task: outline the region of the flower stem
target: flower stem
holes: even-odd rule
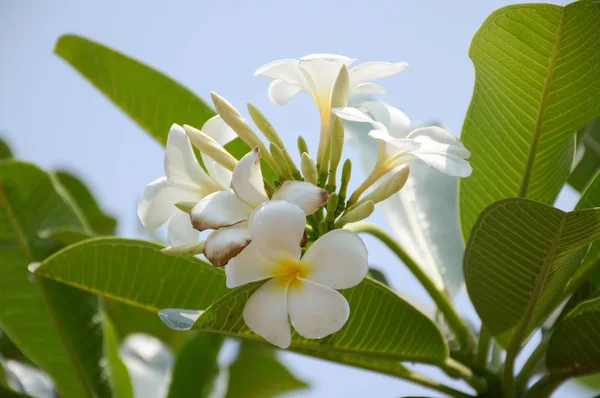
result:
[[[476,375],[468,368],[451,358],[447,358],[446,361],[441,364],[441,368],[448,374],[453,377],[459,377],[464,380],[472,387],[478,392],[487,392],[487,381],[483,378]]]
[[[352,231],[358,233],[367,233],[377,238],[389,248],[408,268],[419,281],[433,299],[442,313],[455,334],[463,351],[469,352],[473,347],[472,337],[467,326],[456,312],[444,291],[440,290],[419,266],[404,250],[398,243],[379,227],[371,223],[361,223],[348,224],[347,228]]]
[[[490,347],[492,342],[491,335],[485,326],[482,325],[480,331],[476,357],[475,363],[478,367],[485,368],[486,365]]]
[[[519,394],[523,392],[527,388],[527,384],[536,366],[545,352],[549,342],[549,338],[543,338],[527,360],[515,379],[515,391]]]
[[[554,375],[546,375],[536,383],[532,387],[525,396],[527,398],[546,398],[550,397],[553,392],[564,382],[564,378],[555,377]]]
[[[380,165],[376,165],[367,177],[361,184],[352,194],[348,202],[348,208],[357,202],[362,194],[370,187],[390,170]]]

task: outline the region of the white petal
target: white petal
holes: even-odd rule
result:
[[[237,135],[223,120],[219,115],[217,115],[209,119],[202,127],[202,131],[223,146],[237,137]],[[232,172],[214,161],[214,160],[201,151],[201,157],[209,176],[219,185],[221,189],[225,190],[229,189],[231,182],[231,178]]]
[[[401,110],[381,101],[367,101],[359,104],[358,107],[361,109],[366,110],[373,119],[383,124],[389,133],[391,135],[396,138],[406,138],[410,131],[410,121],[406,114],[404,114]]]
[[[238,198],[235,193],[228,191],[218,191],[207,196],[200,201],[191,211],[191,223],[197,230],[202,231],[208,229],[214,229],[235,224],[247,219],[253,210]]]
[[[359,84],[350,91],[354,94],[380,94],[384,95],[388,92],[382,87],[376,84],[372,83],[362,83],[360,84]]]
[[[350,81],[350,88],[352,89],[362,83],[381,78],[388,77],[405,70],[408,66],[407,62],[392,63],[386,62],[374,61],[372,62],[366,62],[356,66],[349,71]]]
[[[297,94],[299,92],[303,90],[301,86],[288,83],[280,79],[275,79],[277,80],[272,81],[269,87],[268,95],[272,102],[281,105],[286,105],[290,98]]]
[[[465,178],[471,175],[472,171],[472,167],[468,161],[462,158],[450,154],[426,153],[422,153],[419,151],[415,151],[414,155],[421,159],[428,165],[436,170],[448,175]]]
[[[255,76],[262,76],[276,80],[282,80],[286,83],[302,87],[307,88],[306,80],[303,74],[299,68],[299,61],[292,59],[283,59],[266,64],[258,68],[255,72]]]
[[[299,59],[301,60],[305,60],[320,59],[331,62],[340,62],[348,65],[355,61],[356,60],[345,56],[334,54],[309,54]]]
[[[227,288],[234,288],[245,284],[262,280],[273,277],[278,269],[278,265],[263,255],[254,242],[252,242],[247,246],[236,256],[228,262],[224,269],[227,277],[226,284]]]
[[[330,288],[311,281],[300,279],[289,286],[288,291],[288,311],[290,320],[293,326],[300,335],[306,338],[313,339],[322,338],[327,336],[340,330],[349,318],[350,310],[349,305],[345,297],[338,292]]]
[[[167,228],[167,241],[170,246],[182,245],[186,243],[198,241],[199,233],[191,224],[190,215],[180,210],[172,216],[169,220]]]
[[[341,118],[345,120],[353,122],[368,123],[372,125],[376,129],[385,131],[386,129],[384,125],[376,121],[367,114],[356,108],[352,107],[345,107],[341,108],[332,108],[332,113]]]
[[[383,141],[395,147],[397,151],[406,152],[414,152],[420,148],[421,144],[413,140],[409,139],[399,139],[395,138],[385,131],[377,130],[372,130],[369,134],[370,137]]]
[[[309,92],[321,110],[325,109],[329,109],[332,90],[340,70],[344,63],[340,61],[330,61],[322,58],[314,57],[316,58],[302,59],[298,65],[303,74],[310,89]]]
[[[457,138],[449,132],[439,127],[434,126],[417,129],[408,135],[414,141],[420,144],[419,148],[412,153],[418,157],[431,167],[439,171],[452,176],[467,177],[472,173],[472,168],[469,163],[465,159],[469,157],[470,153]]]
[[[423,143],[423,145],[428,147],[431,145],[442,144],[447,145],[447,151],[453,155],[465,158],[470,157],[470,153],[458,138],[448,131],[438,126],[430,126],[413,130],[408,136],[407,138]]]
[[[138,207],[138,216],[144,228],[148,230],[152,230],[157,228],[164,224],[170,217],[180,211],[175,207],[175,203],[182,202],[196,202],[202,200],[203,193],[188,187],[174,185],[168,181],[166,177],[161,177],[146,186],[139,200]]]
[[[363,280],[368,270],[368,258],[366,246],[358,235],[348,230],[338,229],[327,233],[313,243],[302,258],[302,263],[306,264],[308,271],[305,279],[336,289],[345,289],[355,286]]]
[[[306,215],[311,215],[325,205],[329,197],[327,191],[311,183],[300,181],[286,181],[279,186],[272,196],[272,200],[283,200],[294,204],[301,208]]]
[[[251,295],[246,304],[243,311],[243,317],[246,324],[252,331],[261,336],[271,343],[281,348],[288,348],[291,342],[291,335],[287,311],[287,280],[280,278],[273,278],[265,283]]]
[[[245,248],[250,244],[250,237],[247,222],[242,222],[231,226],[220,228],[212,232],[208,237],[205,244],[203,253],[212,265],[220,267],[227,264],[230,260],[238,255]]]
[[[200,166],[197,161],[193,152],[191,144],[183,128],[177,124],[173,124],[169,133],[166,148],[164,163],[165,172],[168,180],[173,184],[202,189],[206,195],[219,189],[217,185],[206,173]]]
[[[245,203],[253,208],[268,200],[268,197],[265,191],[262,173],[260,167],[260,154],[257,147],[242,157],[234,169],[232,177],[232,187],[234,191]]]
[[[249,226],[251,238],[253,243],[262,254],[275,262],[279,262],[288,260],[299,261],[301,252],[300,243],[304,235],[306,220],[304,212],[297,206],[285,201],[270,201],[255,209],[250,217]]]

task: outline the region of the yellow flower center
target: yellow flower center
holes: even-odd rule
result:
[[[278,263],[277,268],[275,275],[279,276],[286,285],[291,282],[292,284],[299,283],[298,278],[304,278],[307,273],[307,267],[305,263],[288,258],[283,260]]]

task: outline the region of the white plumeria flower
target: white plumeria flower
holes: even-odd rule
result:
[[[232,190],[225,190],[212,193],[201,200],[190,212],[192,224],[197,230],[202,231],[209,229],[213,230],[207,239],[204,249],[204,255],[214,266],[222,266],[239,253],[250,243],[251,239],[247,221],[254,209],[269,199],[265,190],[260,165],[260,153],[257,147],[240,159],[234,169],[231,181]],[[283,200],[293,203],[302,209],[306,215],[312,214],[322,207],[328,200],[328,192],[308,182],[296,181],[284,181],[272,195],[272,200]]]
[[[243,318],[250,329],[273,344],[283,348],[289,347],[291,340],[290,322],[298,333],[305,338],[314,339],[322,338],[340,330],[348,319],[350,310],[348,302],[336,289],[350,288],[360,283],[368,272],[367,249],[363,242],[355,233],[342,229],[335,230],[327,233],[314,242],[302,257],[300,243],[303,238],[306,220],[305,213],[296,205],[283,201],[272,201],[259,206],[252,214],[249,220],[249,231],[252,242],[225,266],[228,287],[233,288],[255,281],[268,280],[250,296],[243,311]]]
[[[416,158],[420,159],[436,170],[451,176],[467,177],[472,173],[472,168],[466,159],[470,157],[470,153],[455,135],[440,127],[436,126],[423,127],[411,130],[410,121],[406,115],[398,109],[379,101],[366,101],[354,107],[335,108],[331,111],[339,117],[349,121],[367,123],[371,124],[374,128],[368,135],[380,141],[378,164],[385,164],[390,169]]]
[[[204,154],[201,154],[207,173],[198,163],[189,140],[183,128],[177,124],[173,124],[169,132],[164,159],[164,167],[166,176],[158,179],[147,185],[138,203],[138,215],[144,228],[148,230],[155,230],[168,221],[167,232],[167,239],[170,245],[177,245],[198,240],[198,231],[192,228],[188,214],[178,209],[175,204],[179,202],[198,202],[208,194],[229,188],[232,173]],[[223,145],[235,138],[236,134],[218,115],[207,121],[202,128],[202,131]]]
[[[311,95],[321,112],[329,112],[332,91],[336,80],[342,66],[352,64],[355,60],[344,56],[329,54],[312,54],[298,59],[285,59],[271,62],[256,69],[255,76],[263,76],[273,80],[269,88],[269,98],[275,103],[282,105],[286,104],[291,97],[302,91],[306,92]],[[369,81],[394,75],[406,69],[408,65],[406,62],[393,63],[385,62],[366,62],[349,69],[349,76],[350,80],[349,89],[349,94],[370,94],[374,93],[385,94],[385,89]]]

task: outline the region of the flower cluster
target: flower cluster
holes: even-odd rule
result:
[[[218,115],[210,119],[199,130],[191,126],[174,124],[169,132],[164,163],[166,176],[147,185],[138,205],[138,214],[145,229],[156,229],[167,222],[167,239],[170,245],[164,252],[171,255],[204,255],[214,266],[224,267],[229,289],[253,282],[266,281],[253,294],[245,305],[243,316],[248,327],[275,345],[286,349],[291,343],[290,323],[301,336],[311,339],[324,337],[340,330],[349,318],[350,309],[347,300],[336,290],[350,288],[360,283],[368,271],[366,246],[357,235],[343,228],[345,224],[358,221],[370,215],[376,205],[400,190],[408,178],[408,161],[419,159],[438,171],[454,176],[467,177],[471,172],[468,151],[454,135],[439,127],[410,128],[410,121],[402,111],[380,101],[355,101],[357,94],[385,94],[385,90],[370,81],[393,75],[406,69],[407,63],[368,62],[349,68],[354,60],[342,56],[321,54],[272,62],[259,68],[254,74],[272,79],[268,94],[273,102],[283,105],[295,94],[304,91],[314,99],[321,117],[319,145],[315,164],[302,137],[298,141],[302,165],[298,168],[273,127],[259,110],[249,104],[249,114],[268,142],[268,146],[261,140],[241,114],[226,100],[214,93],[212,97]],[[365,181],[346,199],[351,170],[350,160],[344,163],[338,190],[337,169],[341,159],[344,133],[344,122],[349,123],[367,123],[373,128],[368,136],[380,141],[377,164]],[[253,149],[238,160],[225,150],[225,145],[238,137]],[[205,241],[198,241],[200,231],[211,230]],[[268,169],[277,176],[267,180],[262,171]],[[202,164],[197,161],[192,144],[200,151]]]

